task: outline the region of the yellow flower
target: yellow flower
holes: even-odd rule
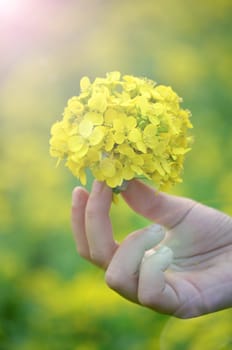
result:
[[[96,78],[92,84],[88,77],[83,77],[80,82],[80,95],[72,97],[68,102],[63,114],[63,119],[55,123],[51,128],[50,153],[53,157],[66,160],[66,165],[77,178],[85,185],[87,180],[86,170],[90,169],[94,177],[100,181],[105,181],[107,185],[118,190],[125,182],[137,177],[142,177],[153,180],[157,186],[165,189],[169,186],[181,181],[181,173],[185,156],[190,149],[191,137],[188,136],[188,129],[193,128],[190,119],[190,112],[180,107],[181,99],[169,86],[157,85],[153,81],[143,78],[139,78],[128,75],[123,76],[118,72],[111,72],[106,74],[106,78]]]

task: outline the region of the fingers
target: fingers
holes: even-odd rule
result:
[[[112,200],[112,190],[106,186],[103,182],[94,181],[93,187],[91,192],[89,198],[86,208],[85,218],[86,226],[86,233],[90,251],[91,260],[96,264],[102,267],[107,267],[114,253],[118,246],[113,237],[112,227],[111,222],[109,216],[109,212]]]
[[[109,286],[123,296],[128,299],[159,311],[170,313],[177,308],[178,301],[175,292],[166,281],[164,272],[171,262],[172,256],[171,250],[167,248],[159,250],[156,252],[152,249],[159,244],[165,237],[165,231],[163,227],[159,225],[152,225],[145,229],[137,231],[127,237],[120,246],[114,240],[109,214],[112,198],[112,191],[105,184],[95,181],[90,195],[84,188],[77,187],[73,192],[72,221],[72,226],[79,254],[93,263],[105,269],[106,269],[106,281]],[[133,203],[133,195],[128,191],[127,195],[128,201]],[[143,188],[135,186],[137,193]],[[148,192],[152,189],[145,188]]]
[[[179,305],[178,297],[174,289],[167,283],[164,271],[168,268],[172,261],[173,255],[172,250],[166,246],[163,246],[155,252],[146,256],[145,256],[140,268],[140,271],[138,287],[138,299],[140,303],[145,306],[164,313],[173,314],[178,309]]]
[[[165,231],[161,226],[157,225],[152,225],[145,229],[137,231],[127,237],[122,243],[113,257],[111,262],[106,272],[106,281],[109,286],[128,299],[135,302],[138,302],[138,298],[137,294],[138,288],[138,283],[140,271],[140,265],[146,251],[152,248],[156,245],[163,239],[165,235]]]
[[[85,189],[78,187],[73,191],[72,218],[72,226],[79,254],[86,259],[99,266],[105,268],[107,267],[118,245],[114,240],[109,214],[112,198],[112,190],[110,189],[103,183],[95,181],[90,195]]]
[[[196,204],[193,200],[181,197],[172,196],[155,190],[151,187],[137,180],[132,180],[129,184],[127,190],[122,193],[122,195],[130,207],[138,213],[149,219],[154,221],[169,228],[176,226],[187,214],[192,208]]]
[[[72,229],[77,247],[78,253],[84,258],[88,260],[90,260],[91,259],[89,250],[89,246],[85,231],[85,211],[87,203],[89,196],[88,192],[84,189],[80,187],[78,187],[74,189],[72,196],[72,208],[71,219]]]

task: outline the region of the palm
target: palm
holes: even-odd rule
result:
[[[143,203],[133,202],[132,192],[124,195],[130,206],[147,217],[170,228],[167,232],[165,238],[161,243],[168,246],[173,252],[173,259],[165,274],[167,297],[164,297],[163,302],[161,296],[159,304],[155,301],[153,306],[151,297],[145,300],[145,305],[160,311],[170,313],[172,308],[174,313],[178,316],[183,317],[190,317],[221,309],[231,301],[232,287],[232,252],[231,248],[232,244],[232,219],[228,216],[214,209],[184,198],[172,197],[161,194],[161,199],[153,203],[153,212],[149,206],[149,197],[146,201],[147,205]],[[177,301],[174,306],[170,297],[170,304],[168,301],[168,296],[175,294]],[[143,191],[147,191],[147,187],[139,183]]]
[[[172,250],[174,254],[173,261],[167,274],[167,281],[174,290],[178,296],[180,308],[175,313],[183,315],[191,310],[193,314],[200,314],[205,313],[212,309],[212,304],[215,309],[222,308],[227,301],[225,294],[227,290],[227,297],[231,299],[232,276],[232,272],[230,267],[232,262],[232,253],[231,249],[232,239],[232,220],[227,216],[211,208],[196,203],[184,218],[168,232],[165,242]],[[223,300],[219,297],[223,292]]]

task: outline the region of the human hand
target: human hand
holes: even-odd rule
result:
[[[154,189],[136,180],[129,182],[128,188],[122,195],[130,207],[138,213],[156,223],[146,228],[132,233],[120,244],[114,240],[109,214],[112,197],[112,191],[103,183],[95,181],[90,195],[85,189],[78,187],[73,191],[72,225],[78,251],[80,255],[94,264],[103,268],[106,272],[106,281],[109,286],[127,299],[162,313],[166,313],[182,318],[189,318],[231,307],[232,299],[232,218],[219,211],[186,198],[173,196],[159,192],[155,193]]]

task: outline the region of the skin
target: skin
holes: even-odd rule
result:
[[[73,192],[72,213],[72,226],[78,253],[87,260],[105,270],[105,279],[109,287],[127,299],[131,301],[159,312],[169,314],[181,318],[190,318],[232,307],[232,218],[221,212],[187,198],[172,196],[158,191],[136,180],[129,182],[127,190],[122,193],[123,198],[134,211],[154,222],[150,226],[131,233],[120,244],[114,240],[112,227],[109,215],[112,198],[112,190],[103,183],[95,181],[91,192],[89,194],[84,188],[76,187]]]

